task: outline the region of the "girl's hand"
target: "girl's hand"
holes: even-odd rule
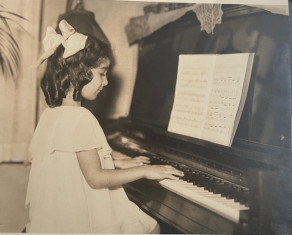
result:
[[[116,168],[124,169],[127,168],[135,167],[149,164],[150,162],[149,158],[148,157],[140,156],[139,157],[131,158],[126,158],[114,160],[114,164]]]
[[[112,158],[115,160],[130,159],[132,158],[122,153],[118,152],[114,150],[113,149],[111,156],[112,154]]]
[[[143,165],[147,164],[146,165],[150,164],[150,158],[143,156],[138,156],[133,158],[132,157],[132,161],[138,163],[138,165]]]
[[[143,166],[145,170],[145,178],[153,180],[157,180],[168,179],[172,179],[176,180],[180,178],[179,177],[183,176],[185,174],[181,171],[180,171],[169,165],[153,165],[149,166]]]

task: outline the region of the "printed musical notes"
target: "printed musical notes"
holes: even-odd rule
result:
[[[230,146],[232,142],[243,108],[247,93],[250,77],[254,54],[244,53],[239,54],[217,55],[180,55],[179,61],[174,103],[168,128],[168,131],[184,135],[202,139],[223,145]]]

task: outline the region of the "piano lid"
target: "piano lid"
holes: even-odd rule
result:
[[[244,110],[231,147],[231,151],[239,149],[266,153],[276,158],[279,156],[290,157],[291,149],[291,86],[289,40],[289,17],[241,5],[222,5],[224,12],[221,25],[216,25],[213,35],[200,30],[200,24],[194,12],[189,12],[181,18],[167,25],[140,41],[139,46],[139,53],[138,70],[129,118],[136,123],[148,126],[155,132],[191,143],[217,149],[217,145],[196,139],[174,134],[168,133],[167,129],[173,104],[178,64],[178,58],[180,54],[224,54],[241,52],[246,53],[254,52],[256,58]]]

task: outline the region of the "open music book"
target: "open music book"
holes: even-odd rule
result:
[[[179,60],[178,70],[174,102],[168,127],[168,131],[171,132],[201,139],[227,146],[231,146],[242,112],[246,98],[250,79],[254,56],[254,53],[240,53],[236,54],[226,54],[222,55],[216,54],[190,55],[180,55]]]

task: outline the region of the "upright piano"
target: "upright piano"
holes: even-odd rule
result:
[[[129,116],[107,124],[106,132],[113,151],[120,152],[129,156],[145,155],[149,157],[152,164],[169,164],[183,171],[185,175],[178,181],[171,180],[153,181],[143,179],[124,186],[129,198],[140,206],[145,211],[159,220],[165,233],[184,233],[209,234],[216,233],[227,234],[256,233],[264,230],[255,230],[260,220],[256,211],[260,206],[254,204],[265,200],[257,195],[261,172],[291,172],[291,94],[289,26],[289,19],[287,15],[277,14],[261,9],[244,5],[234,5],[222,4],[223,13],[222,24],[217,24],[212,35],[200,30],[200,24],[194,12],[189,12],[177,20],[166,25],[155,32],[139,41],[138,71]],[[242,52],[255,53],[255,59],[247,97],[242,115],[231,148],[202,140],[168,132],[167,129],[173,104],[178,65],[179,54],[224,54]]]

